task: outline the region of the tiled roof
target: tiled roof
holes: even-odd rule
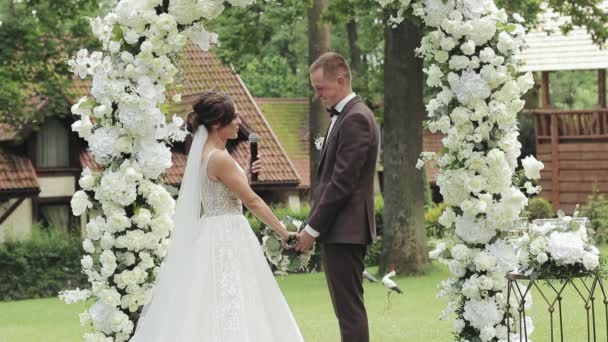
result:
[[[215,55],[210,52],[205,52],[193,44],[188,44],[181,53],[181,58],[178,63],[182,78],[178,82],[181,87],[180,92],[186,99],[188,94],[194,94],[212,90],[222,91],[233,97],[241,118],[247,127],[260,136],[259,145],[259,152],[262,156],[264,161],[264,170],[259,177],[259,183],[287,183],[296,184],[300,182],[299,176],[284,150],[246,87],[239,77]],[[68,90],[69,95],[75,100],[89,93],[90,81],[76,80]],[[248,143],[239,143],[233,155],[239,164],[245,165],[249,157],[249,148]],[[180,106],[183,110],[182,115],[187,115],[191,109],[186,106]]]
[[[5,141],[9,141],[14,140],[17,135],[18,134],[7,125],[5,124],[0,124],[0,142]]]
[[[5,149],[0,148],[0,192],[35,192],[39,191],[39,186],[35,170],[30,159],[12,153]]]
[[[439,152],[443,146],[442,140],[444,136],[442,133],[432,133],[425,129],[423,133],[423,151],[432,152]],[[429,182],[435,182],[438,171],[434,166],[427,164],[427,170],[428,178]]]
[[[309,102],[307,98],[256,98],[256,100],[273,131],[277,136],[297,170],[302,180],[300,184],[300,188],[310,188],[310,165],[309,120]]]

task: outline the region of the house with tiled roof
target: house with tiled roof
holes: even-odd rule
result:
[[[310,171],[309,114],[309,103],[307,98],[255,98],[257,102],[292,161],[301,177],[300,189],[307,190],[310,188]],[[423,151],[439,152],[443,145],[441,140],[445,136],[441,133],[432,133],[425,129],[423,133]],[[426,169],[428,173],[429,182],[433,186],[436,181],[436,175],[438,170],[433,165],[429,164]],[[383,169],[379,158],[378,172],[382,174]]]
[[[99,169],[83,140],[70,130],[71,116],[65,119],[49,117],[36,132],[15,132],[8,127],[0,125],[0,241],[4,240],[4,232],[15,231],[17,236],[27,235],[34,222],[41,221],[46,224],[76,229],[85,223],[72,216],[69,204],[72,194],[78,189],[78,176],[84,167]],[[201,93],[210,90],[222,91],[233,97],[243,123],[237,140],[230,143],[229,149],[239,164],[245,167],[249,158],[248,134],[254,132],[259,135],[258,150],[264,162],[258,181],[251,183],[254,190],[268,202],[278,202],[299,205],[301,188],[301,177],[289,156],[240,77],[211,52],[205,52],[190,43],[182,53],[178,65],[181,72],[180,87],[183,102],[176,109],[178,115],[185,117],[191,112],[191,106]],[[172,152],[173,165],[165,174],[165,182],[179,188],[186,162],[185,143],[174,145]],[[89,95],[90,81],[74,80],[66,93],[71,103],[76,103],[80,97]]]
[[[301,180],[299,188],[306,191],[310,188],[310,157],[309,100],[306,98],[255,98],[256,102],[259,106],[267,119],[291,160],[300,176]]]

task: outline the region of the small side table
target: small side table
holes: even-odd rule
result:
[[[506,275],[508,280],[507,299],[507,310],[511,310],[511,297],[516,298],[518,316],[516,322],[507,321],[509,337],[508,342],[527,342],[528,328],[526,322],[525,298],[533,288],[537,290],[547,306],[550,322],[550,342],[559,341],[564,342],[564,325],[562,311],[562,303],[564,290],[569,287],[573,288],[583,301],[586,315],[586,331],[587,341],[597,341],[598,333],[596,326],[596,300],[598,296],[601,301],[598,306],[603,306],[606,320],[606,336],[608,336],[608,302],[606,289],[601,278],[594,275],[583,275],[574,277],[557,279],[553,278],[532,279],[521,274],[510,273]],[[519,333],[519,341],[511,340],[511,326],[513,322]],[[548,287],[538,286],[543,283]]]

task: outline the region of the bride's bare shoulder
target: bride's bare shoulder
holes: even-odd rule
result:
[[[232,156],[225,150],[216,150],[209,156],[208,167],[208,171],[210,176],[214,176],[218,178],[218,176],[226,172],[231,172],[236,170],[236,165],[234,160]]]

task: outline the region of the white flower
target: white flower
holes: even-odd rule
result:
[[[81,264],[84,269],[91,269],[93,266],[93,260],[91,256],[89,255],[84,255],[81,260]]]
[[[95,175],[88,167],[84,169],[83,170],[81,176],[79,180],[79,185],[85,190],[92,190],[95,185],[97,177],[96,173]]]
[[[137,225],[139,228],[143,228],[147,227],[150,223],[151,222],[152,214],[148,209],[143,208],[139,208],[135,210],[135,214],[132,218],[133,223]]]
[[[161,173],[172,166],[172,154],[168,147],[163,143],[150,143],[140,147],[137,158],[138,164],[143,173],[146,178],[155,179],[159,177]]]
[[[429,258],[434,259],[438,259],[443,253],[446,249],[447,247],[445,243],[444,242],[440,242],[442,243],[437,244],[436,248],[432,251],[429,252]]]
[[[78,51],[76,58],[73,58],[68,61],[69,70],[78,76],[79,78],[84,79],[87,77],[89,69],[88,66],[89,59],[88,54],[88,49],[82,49]]]
[[[472,40],[468,40],[468,41],[464,43],[460,46],[460,50],[466,55],[471,55],[475,53],[475,42]]]
[[[456,227],[455,232],[460,238],[469,243],[477,243],[484,244],[490,241],[492,237],[496,236],[496,231],[492,227],[487,227],[477,220],[462,216],[457,216],[455,222]]]
[[[87,115],[83,115],[80,119],[80,120],[74,122],[71,127],[73,132],[77,132],[80,137],[84,139],[86,139],[91,136],[91,131],[93,128],[93,123],[91,122],[91,118]]]
[[[471,21],[471,29],[467,33],[467,38],[473,41],[476,46],[481,46],[487,43],[491,39],[495,36],[497,28],[496,27],[496,22],[492,19],[486,16],[479,19],[475,19]]]
[[[316,149],[320,151],[322,149],[325,137],[318,137],[314,142]]]
[[[508,33],[503,31],[499,35],[499,40],[497,46],[500,52],[504,53],[505,54],[511,53],[514,47],[514,42],[512,37]]]
[[[497,261],[495,257],[488,253],[482,252],[480,252],[475,255],[474,262],[475,266],[478,271],[491,271],[495,268]]]
[[[536,194],[540,192],[541,188],[540,186],[534,186],[531,182],[527,181],[524,185],[527,194],[532,195]]]
[[[108,159],[112,157],[113,153],[113,147],[115,142],[118,138],[120,134],[119,129],[114,127],[110,128],[103,127],[98,129],[90,136],[89,140],[89,146],[94,156],[96,162],[102,164],[108,161]]]
[[[588,270],[591,271],[595,270],[599,265],[599,256],[593,253],[588,252],[584,252],[582,259],[583,266]]]
[[[88,208],[92,208],[92,204],[89,199],[87,195],[84,191],[77,191],[73,196],[71,200],[71,204],[72,212],[75,216],[79,216],[83,214]]]
[[[453,321],[453,329],[456,334],[458,334],[464,329],[465,325],[465,324],[464,320],[460,319],[457,319]]]
[[[87,300],[91,295],[91,291],[87,289],[81,290],[78,288],[74,290],[64,291],[60,292],[58,297],[66,303],[69,304]]]
[[[547,261],[548,261],[548,255],[545,253],[539,253],[536,258],[537,262],[542,265],[543,264]]]
[[[92,240],[98,240],[101,236],[101,226],[105,223],[102,217],[99,216],[95,218],[90,220],[86,225],[87,237]]]
[[[189,31],[189,38],[196,44],[204,51],[208,51],[212,45],[216,45],[218,42],[218,35],[212,32],[208,32],[204,27],[200,26],[196,26]]]
[[[89,102],[87,96],[80,98],[78,102],[71,107],[71,110],[72,114],[80,116],[88,116],[91,114],[91,110],[89,107]]]
[[[424,8],[424,20],[427,26],[434,27],[438,27],[441,23],[455,7],[454,1],[452,0],[445,1],[441,0],[423,0]]]
[[[85,239],[82,244],[83,245],[83,249],[88,253],[92,253],[95,251],[95,247],[90,239]]]
[[[490,96],[491,92],[488,84],[481,76],[481,75],[472,70],[468,70],[463,72],[460,78],[456,75],[452,77],[448,76],[448,80],[456,97],[462,104],[467,105],[477,99],[485,99]]]
[[[469,67],[470,61],[468,57],[460,55],[455,55],[450,58],[449,65],[449,67],[454,70],[461,70]]]
[[[525,19],[518,13],[513,13],[512,15],[513,19],[520,23],[526,22],[525,21]]]
[[[450,252],[452,256],[455,260],[464,261],[468,261],[471,251],[466,245],[462,244],[455,244],[457,245],[453,246]]]
[[[481,329],[480,336],[481,341],[492,341],[495,336],[496,336],[496,332],[495,328],[491,325],[488,325]]]
[[[580,236],[575,232],[554,232],[550,234],[547,246],[547,251],[556,262],[561,265],[566,264],[573,264],[579,261],[583,258],[584,250],[584,245]]]
[[[516,249],[503,239],[499,239],[492,244],[486,246],[485,250],[490,254],[496,258],[497,263],[496,265],[497,271],[504,273],[514,270],[516,268],[518,260],[516,252]]]
[[[448,267],[450,271],[454,276],[459,278],[463,277],[466,273],[466,267],[460,262],[456,260],[453,260],[449,262]]]
[[[525,93],[534,86],[534,80],[533,76],[531,72],[527,72],[527,73],[519,77],[518,76],[517,82],[520,89],[522,93]]]
[[[522,160],[522,164],[524,168],[525,176],[530,179],[540,179],[541,176],[540,173],[541,170],[544,169],[544,164],[532,156],[528,156],[523,159]]]
[[[480,330],[487,326],[494,326],[502,320],[502,316],[498,309],[496,302],[492,299],[484,299],[478,300],[472,299],[465,301],[463,317],[474,327]]]
[[[445,50],[447,53],[447,51],[451,51],[456,45],[456,41],[451,37],[446,37],[442,39],[440,43],[441,49]]]
[[[455,220],[456,216],[455,212],[449,207],[447,207],[443,212],[441,216],[439,217],[438,222],[442,225],[447,228],[450,228]]]
[[[427,75],[427,85],[431,87],[441,87],[442,83],[441,78],[443,77],[443,73],[442,73],[440,68],[435,64],[433,64],[428,68],[423,69],[423,70]]]

